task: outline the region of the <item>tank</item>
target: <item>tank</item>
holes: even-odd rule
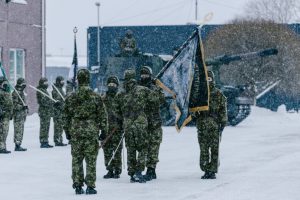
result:
[[[240,123],[250,115],[251,111],[251,107],[254,103],[254,97],[255,95],[251,92],[254,92],[254,88],[251,88],[251,86],[243,85],[236,86],[224,85],[220,80],[220,68],[234,61],[238,61],[256,59],[259,57],[264,57],[278,54],[278,49],[267,49],[259,51],[241,54],[233,55],[225,55],[219,56],[212,58],[206,60],[206,66],[214,72],[217,87],[222,90],[227,99],[228,125],[235,126]]]

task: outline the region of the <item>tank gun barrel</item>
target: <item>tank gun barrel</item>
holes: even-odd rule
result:
[[[271,49],[267,49],[259,51],[247,53],[238,54],[234,55],[225,55],[219,56],[205,60],[206,66],[217,65],[224,65],[224,64],[228,65],[230,62],[237,61],[245,60],[254,59],[258,57],[265,57],[278,54],[278,50],[274,48],[269,48]]]

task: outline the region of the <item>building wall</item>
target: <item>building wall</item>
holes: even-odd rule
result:
[[[35,86],[39,83],[38,82],[42,75],[42,0],[27,0],[27,5],[22,4],[10,3],[6,3],[2,0],[0,2],[0,47],[2,47],[2,63],[5,69],[8,76],[9,76],[9,51],[11,48],[24,49],[25,51],[25,78],[28,84]],[[37,111],[37,105],[35,92],[27,86],[26,91],[27,95],[27,100],[29,107],[31,113]]]

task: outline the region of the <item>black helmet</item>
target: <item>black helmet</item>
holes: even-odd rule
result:
[[[110,76],[107,80],[107,85],[110,83],[114,83],[118,85],[119,85],[119,80],[117,76]]]
[[[78,72],[77,76],[78,84],[81,85],[88,85],[90,82],[90,74],[89,70],[85,69],[80,69]]]
[[[152,76],[152,69],[148,66],[143,66],[141,69],[140,74],[147,74]]]
[[[126,81],[130,81],[128,80],[134,79],[135,81],[136,77],[136,71],[134,69],[130,68],[126,70],[125,69],[124,76],[124,80]]]
[[[59,76],[56,78],[55,85],[59,87],[63,87],[64,83],[64,77],[60,76]]]

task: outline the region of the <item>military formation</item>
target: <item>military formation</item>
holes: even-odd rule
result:
[[[156,169],[159,159],[159,151],[163,136],[160,108],[166,103],[163,91],[156,84],[150,67],[146,66],[141,68],[139,81],[134,69],[129,69],[124,72],[124,77],[123,87],[117,76],[111,76],[107,78],[107,92],[103,95],[94,92],[90,87],[90,72],[86,69],[80,69],[77,74],[77,87],[72,89],[74,85],[71,81],[67,81],[67,94],[63,91],[64,77],[58,76],[52,86],[52,95],[48,91],[49,84],[47,78],[41,78],[35,92],[39,106],[38,113],[40,120],[40,129],[39,134],[40,148],[51,148],[54,146],[49,143],[49,130],[51,117],[53,117],[54,125],[54,136],[53,140],[55,146],[66,146],[63,140],[63,132],[71,145],[73,186],[76,194],[96,194],[96,166],[99,149],[103,147],[105,166],[107,171],[103,179],[119,179],[122,172],[122,152],[124,148],[124,142],[127,149],[127,171],[131,183],[145,183],[157,178]],[[208,71],[208,80],[210,92],[209,101],[209,110],[192,114],[195,119],[198,132],[198,140],[200,148],[200,167],[204,174],[201,179],[215,179],[219,164],[219,148],[222,132],[227,122],[226,99],[222,92],[215,87],[213,72]],[[19,78],[12,94],[10,92],[10,83],[5,79],[0,77],[0,153],[5,154],[11,152],[6,149],[6,140],[9,128],[9,123],[13,118],[15,151],[27,151],[21,146],[24,132],[24,125],[28,111],[24,90],[27,84],[23,78]],[[84,160],[86,164],[86,170],[84,170]],[[84,183],[87,187],[83,190]]]

